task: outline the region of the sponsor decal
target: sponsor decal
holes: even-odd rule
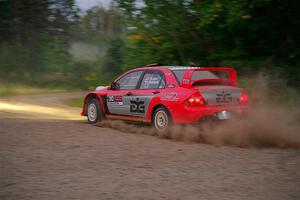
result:
[[[114,96],[107,96],[107,101],[110,102],[114,102]]]
[[[161,99],[161,100],[170,101],[177,101],[180,99],[177,97],[177,93],[175,92],[171,92],[169,93],[165,93]]]
[[[230,93],[225,93],[225,91],[221,91],[223,92],[219,94],[216,94],[217,98],[216,96],[216,102],[219,103],[231,103],[233,99],[234,98],[232,98]]]
[[[170,88],[175,88],[175,85],[173,84],[168,84],[167,87]]]
[[[123,99],[121,95],[114,96],[108,95],[107,98],[107,102],[110,104],[114,104],[123,105],[122,99],[123,101]]]
[[[113,97],[115,98],[115,102],[121,102],[122,100],[122,96],[120,95]]]
[[[165,76],[170,76],[171,74],[171,72],[165,72]]]
[[[138,97],[136,100],[131,100],[130,103],[130,112],[137,113],[145,113],[145,102],[140,100],[139,99]]]

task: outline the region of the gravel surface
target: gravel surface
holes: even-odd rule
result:
[[[79,115],[80,109],[70,108],[61,104],[65,99],[82,95],[82,93],[42,95],[4,98],[0,99],[0,200],[13,200],[20,199],[25,200],[80,199],[84,200],[101,199],[143,199],[147,200],[162,199],[206,199],[300,199],[300,150],[292,149],[264,148],[241,148],[174,141],[146,135],[121,132],[117,130],[89,125]],[[8,105],[19,105],[20,109],[12,109]],[[38,109],[51,109],[45,113]]]

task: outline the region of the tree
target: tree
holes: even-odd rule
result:
[[[24,70],[31,72],[47,69],[45,65],[44,56],[48,53],[44,51],[51,51],[51,49],[46,49],[45,46],[52,47],[54,46],[48,44],[55,40],[55,49],[59,50],[60,55],[64,53],[67,57],[69,28],[76,21],[77,15],[77,10],[75,6],[74,0],[4,0],[0,2],[0,45],[8,44],[12,46],[15,45],[15,48],[19,48],[26,49],[26,53],[28,57],[23,64]]]
[[[287,76],[297,85],[300,78],[299,62],[300,52],[300,41],[298,38],[300,34],[300,19],[299,4],[298,0],[290,0],[286,1],[276,0],[192,0],[146,0],[142,1],[134,0],[117,0],[119,8],[125,18],[124,22],[128,28],[127,35],[125,61],[125,66],[129,67],[134,65],[138,66],[143,63],[161,62],[171,64],[182,64],[199,63],[199,65],[234,65],[235,68],[256,70],[260,68],[280,69]]]
[[[116,38],[111,40],[110,45],[107,51],[104,62],[103,71],[105,73],[110,77],[113,77],[121,73],[122,69],[121,69],[123,62],[124,57],[123,59],[124,51],[123,53],[124,45],[123,41],[119,38]]]

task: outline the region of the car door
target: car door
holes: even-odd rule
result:
[[[130,72],[125,75],[115,82],[118,86],[118,88],[110,91],[107,95],[106,102],[107,107],[108,111],[110,114],[121,115],[131,115],[131,100],[134,92],[137,88],[140,81],[144,72],[144,70],[138,70],[140,71],[136,71]]]
[[[131,114],[129,115],[136,116],[145,117],[149,107],[149,105],[152,99],[156,96],[161,94],[161,91],[165,86],[166,81],[162,72],[158,70],[146,70],[141,80],[137,90],[135,90],[129,98],[130,100],[130,110]]]

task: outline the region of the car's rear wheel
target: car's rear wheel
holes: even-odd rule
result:
[[[172,122],[172,120],[169,113],[167,109],[163,107],[158,107],[160,108],[156,109],[153,115],[152,121],[153,125],[156,130],[156,131],[161,132],[165,132],[170,126]]]
[[[100,104],[99,100],[92,98],[93,99],[89,99],[87,105],[87,117],[88,121],[90,124],[94,124],[102,120],[102,108]]]

